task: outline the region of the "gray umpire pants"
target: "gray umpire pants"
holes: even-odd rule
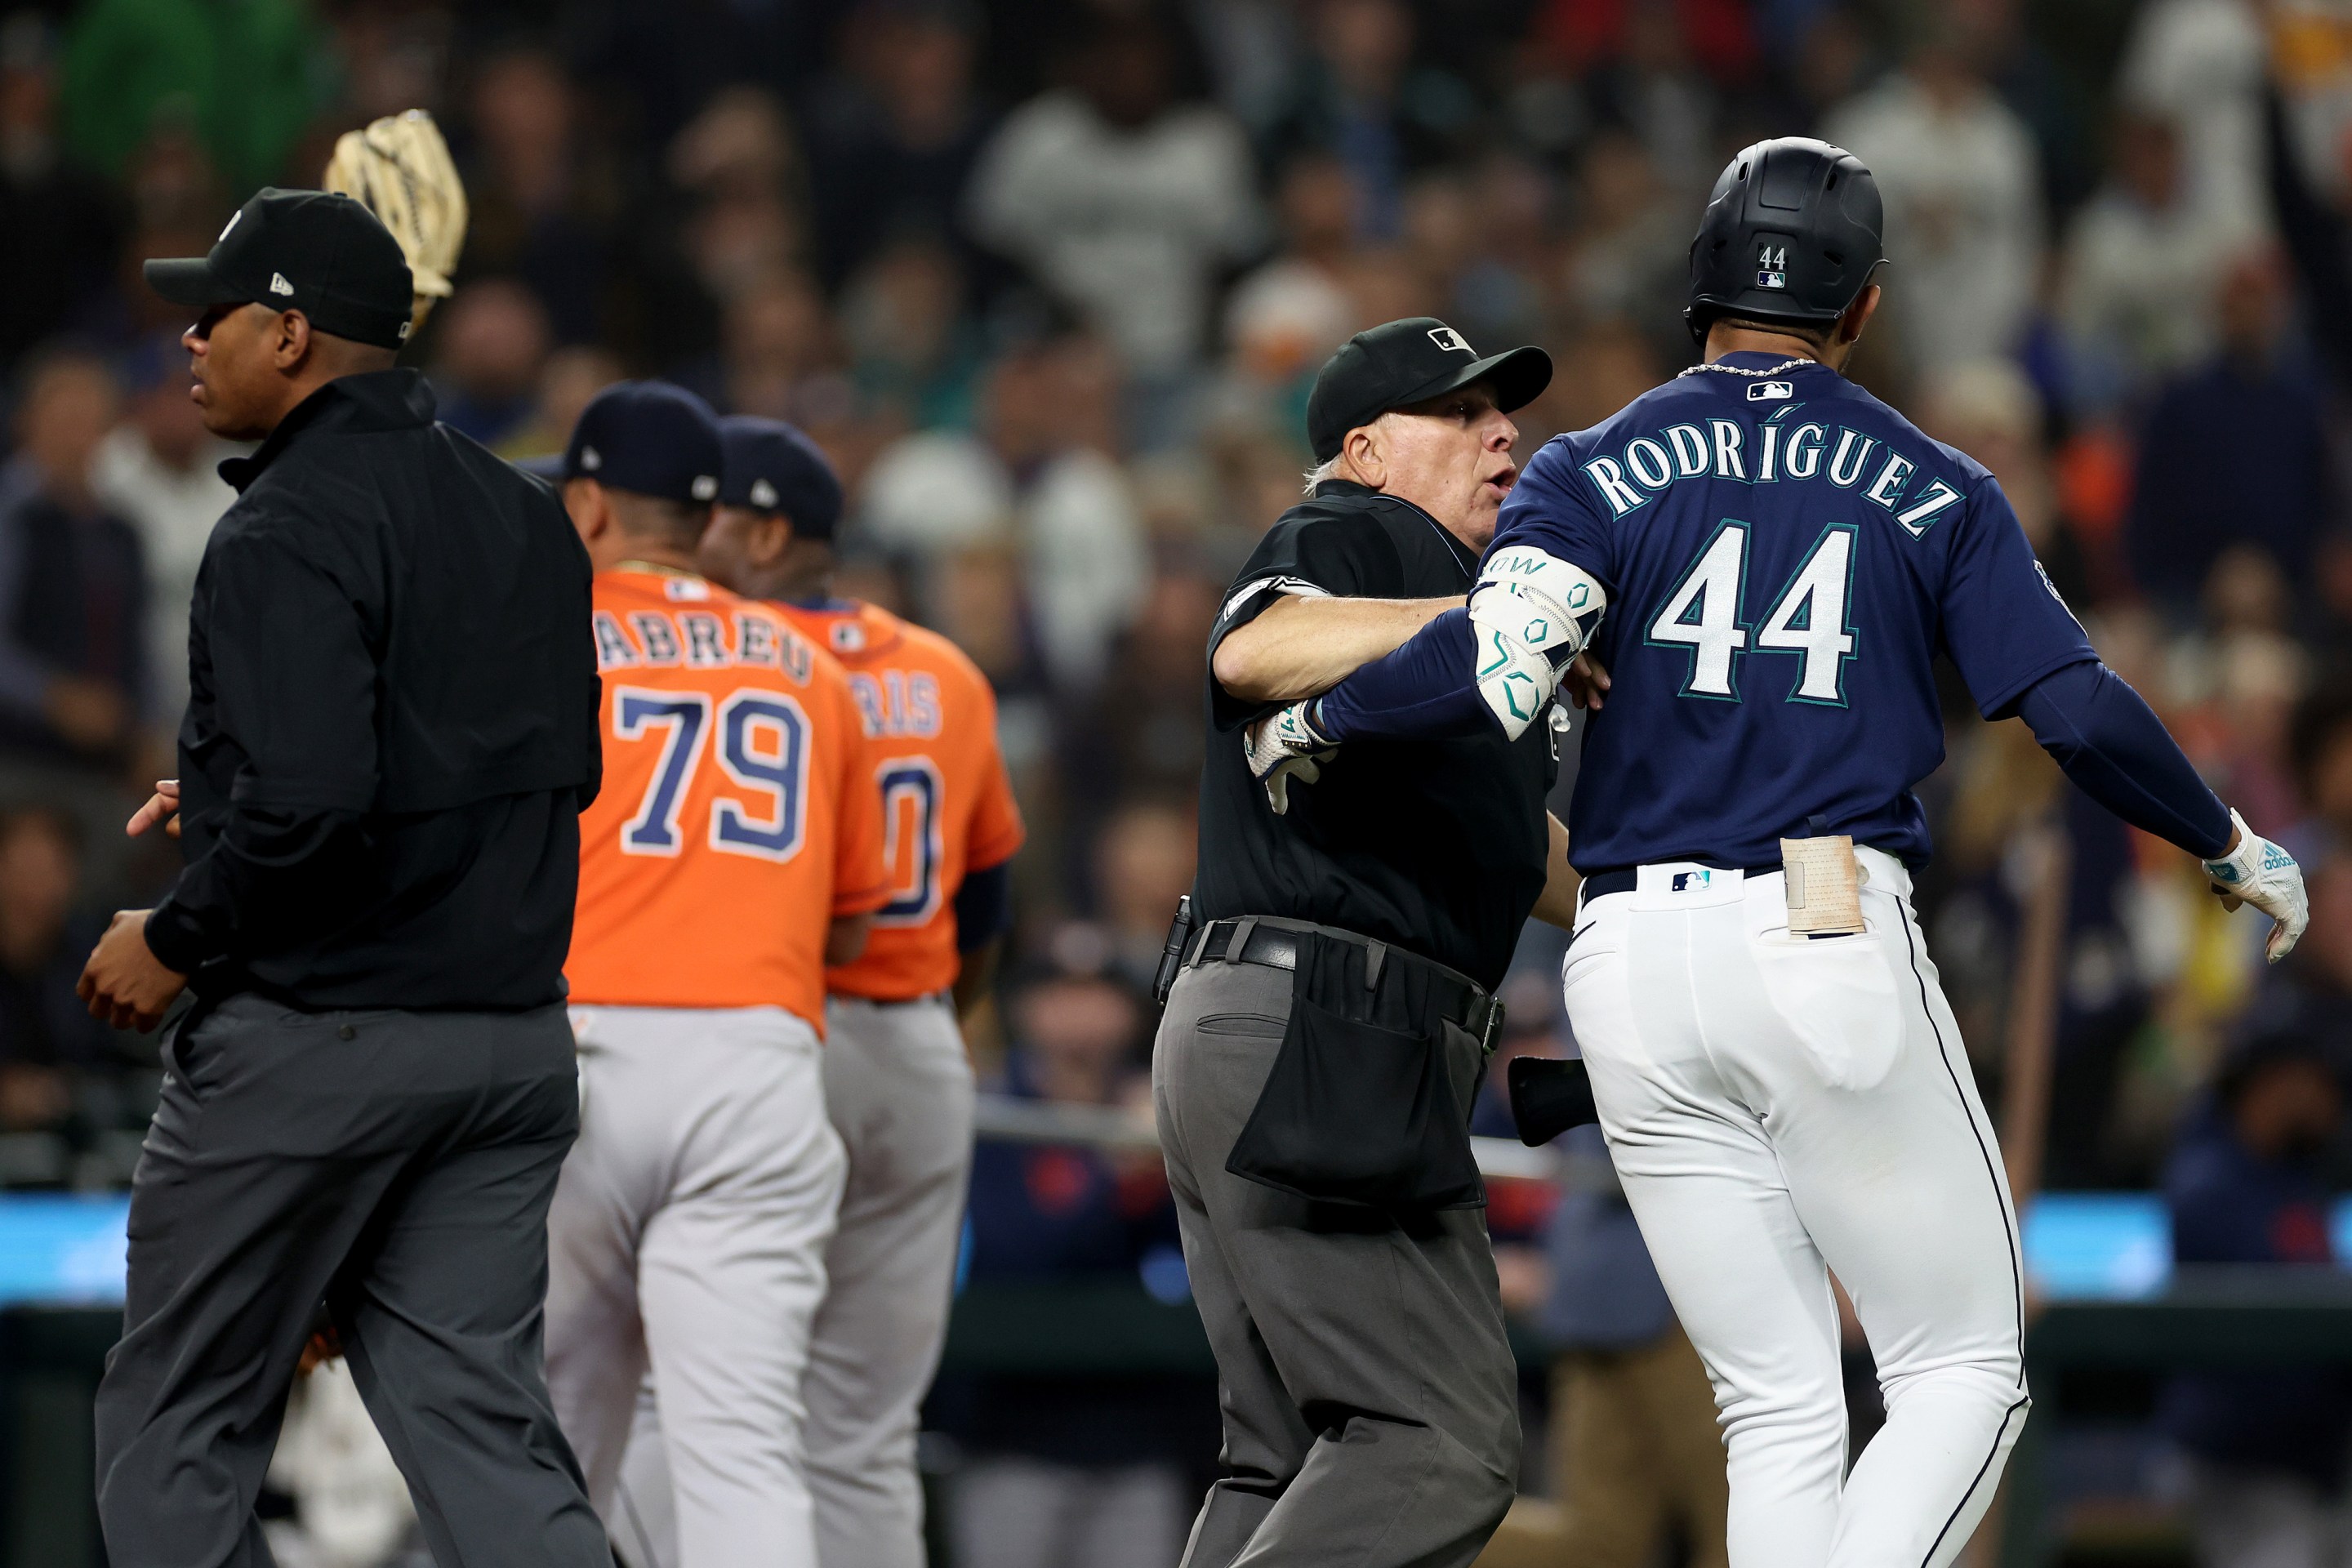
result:
[[[279,1431],[295,1368],[323,1297],[339,1328],[356,1384],[415,1496],[425,1541],[440,1568],[610,1568],[612,1556],[544,1387],[541,1332],[548,1266],[545,1215],[578,1121],[572,1035],[559,1005],[521,1013],[298,1012],[248,994],[185,1016],[165,1047],[169,1072],[133,1182],[124,1336],[110,1353],[96,1403],[100,1512],[112,1568],[266,1568],[272,1561],[253,1509]]]
[[[1312,1202],[1232,1175],[1224,1165],[1277,1053],[1291,1005],[1292,974],[1280,969],[1217,962],[1186,971],[1171,992],[1153,1056],[1158,1121],[1192,1289],[1219,1366],[1225,1477],[1213,1485],[1192,1529],[1182,1568],[1456,1568],[1473,1562],[1515,1494],[1519,1452],[1516,1374],[1482,1210],[1398,1215]],[[1458,1093],[1475,1083],[1478,1047],[1455,1031],[1451,1069]]]

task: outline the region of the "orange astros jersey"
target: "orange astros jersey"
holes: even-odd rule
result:
[[[782,1006],[823,1030],[823,952],[830,921],[885,905],[881,816],[859,710],[845,670],[772,611],[695,576],[625,565],[594,577],[593,627],[603,686],[604,781],[597,801],[581,816],[582,862],[575,930],[566,970],[572,1002],[683,1007]]]
[[[946,990],[960,967],[952,902],[969,870],[1001,865],[1017,851],[1025,835],[997,742],[995,695],[977,666],[948,639],[870,604],[835,600],[821,605],[775,605],[792,623],[844,663],[863,719],[884,813],[889,900],[879,908],[867,946],[856,962],[827,971],[826,984],[833,992],[882,1001],[903,1000]]]

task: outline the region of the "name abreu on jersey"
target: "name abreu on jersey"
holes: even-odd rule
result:
[[[1914,487],[1921,464],[1878,437],[1825,419],[1801,416],[1805,405],[1790,403],[1751,429],[1741,420],[1725,417],[1681,423],[1632,437],[1613,455],[1591,457],[1580,468],[1615,518],[1623,518],[1685,479],[1706,478],[1753,483],[1785,481],[1817,483],[1861,494],[1885,510],[1916,540],[1962,502],[1965,495],[1944,479],[1931,477]]]

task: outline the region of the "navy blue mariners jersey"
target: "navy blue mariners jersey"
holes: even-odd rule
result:
[[[1502,509],[1494,547],[1537,546],[1592,574],[1610,595],[1593,648],[1614,684],[1587,731],[1570,821],[1572,862],[1583,872],[1680,858],[1745,867],[1778,864],[1780,837],[1839,832],[1921,865],[1931,845],[1913,788],[1943,761],[1943,731],[1931,662],[1939,648],[1952,658],[1981,711],[1994,717],[2050,672],[2096,655],[2044,574],[1991,474],[1825,366],[1741,353],[1718,363],[1771,374],[1688,374],[1645,395],[1597,427],[1552,439],[1531,458]]]

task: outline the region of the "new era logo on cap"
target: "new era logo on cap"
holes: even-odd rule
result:
[[[282,296],[290,296],[295,292],[294,288],[282,273],[273,272],[268,286],[269,291],[273,294]]]
[[[778,504],[779,497],[775,487],[767,479],[763,478],[753,480],[749,489],[749,496],[753,506],[764,510],[775,510]]]
[[[625,381],[604,387],[584,406],[567,444],[562,471],[567,479],[590,479],[610,489],[688,505],[707,506],[718,496],[724,458],[714,414],[699,397],[675,384],[653,381]]]
[[[1443,350],[1475,355],[1475,350],[1459,332],[1449,327],[1438,327],[1428,331],[1428,336]]]

